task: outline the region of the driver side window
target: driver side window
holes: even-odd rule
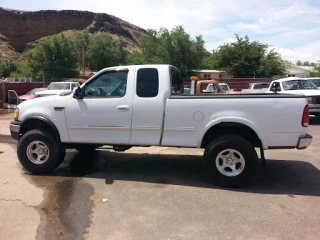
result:
[[[125,96],[126,92],[127,81],[128,71],[126,70],[124,71],[111,71],[105,72],[99,75],[85,86],[84,97],[87,98],[107,98],[105,97],[111,98],[109,97],[120,98],[124,96]]]

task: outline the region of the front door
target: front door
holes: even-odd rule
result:
[[[119,144],[129,144],[130,135],[132,112],[132,103],[133,95],[132,91],[126,91],[127,88],[132,90],[132,81],[128,81],[128,79],[133,79],[134,72],[126,70],[122,70],[120,71],[107,71],[100,74],[83,86],[84,90],[84,98],[82,99],[69,98],[66,105],[66,120],[70,141],[74,143],[86,143]]]

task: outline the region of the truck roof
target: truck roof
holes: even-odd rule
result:
[[[286,77],[288,78],[284,78],[273,81],[276,82],[281,82],[293,80],[310,80],[308,78],[304,78],[294,77]]]

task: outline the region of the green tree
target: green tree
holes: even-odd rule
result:
[[[218,67],[217,58],[217,54],[214,50],[209,56],[204,57],[202,63],[201,68],[204,69],[217,69]]]
[[[129,62],[132,64],[170,64],[179,68],[184,78],[194,70],[201,68],[202,61],[207,52],[204,47],[204,41],[202,37],[197,35],[195,39],[191,39],[190,35],[186,32],[182,26],[177,26],[170,31],[165,28],[160,28],[159,30],[149,29],[146,36],[142,36],[139,41],[142,49],[141,52],[134,52],[129,58]]]
[[[18,62],[11,60],[5,60],[4,62],[0,62],[0,77],[10,77],[10,73],[13,72],[17,72],[18,70]]]
[[[284,65],[282,64],[278,61],[279,57],[278,53],[275,52],[273,48],[269,53],[268,53],[261,59],[259,68],[257,74],[259,76],[263,76],[271,78],[271,77],[276,76],[282,76],[284,75],[286,70]]]
[[[3,75],[4,64],[0,59],[0,78],[4,76]]]
[[[296,63],[297,66],[302,66],[302,64],[301,60],[298,60]]]
[[[305,61],[304,63],[303,61],[303,66],[310,66],[310,65],[309,61]]]
[[[243,39],[236,34],[236,41],[232,43],[225,44],[219,47],[216,51],[212,53],[215,56],[211,56],[212,60],[211,65],[220,70],[225,70],[231,73],[236,77],[253,77],[251,76],[260,77],[271,77],[277,75],[284,75],[284,69],[283,64],[279,61],[280,57],[278,53],[274,52],[274,50],[268,51],[268,44],[263,44],[257,41],[250,41],[247,35]],[[207,58],[206,64],[210,66],[210,57],[209,60]]]
[[[29,66],[33,77],[39,77],[43,76],[51,78],[63,78],[74,77],[78,75],[77,66],[77,55],[75,49],[74,42],[70,39],[66,38],[63,34],[59,35],[55,35],[44,39],[34,48],[26,53],[28,68]]]
[[[87,66],[86,62],[88,46],[89,46],[91,39],[91,34],[90,36],[87,30],[85,30],[83,31],[77,32],[75,36],[72,38],[75,44],[79,65],[81,65],[82,70],[85,71],[85,69]]]
[[[95,71],[100,70],[104,68],[118,65],[122,65],[126,63],[127,53],[125,49],[125,45],[123,41],[118,39],[114,39],[110,34],[104,33],[99,34],[92,37],[88,46],[87,55],[87,62],[90,69]]]
[[[135,53],[129,55],[127,60],[128,62],[128,64],[132,64],[132,65],[136,64],[137,65],[144,64],[145,62],[144,56],[143,55],[141,51],[138,51],[134,52]]]
[[[316,71],[318,72],[312,72],[310,73],[310,77],[320,77],[320,71]]]

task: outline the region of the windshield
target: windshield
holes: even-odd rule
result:
[[[48,86],[47,90],[70,90],[70,83],[52,83]]]
[[[320,79],[312,79],[311,81],[318,87],[320,87]]]
[[[230,90],[228,86],[229,85],[223,84],[219,84],[219,85],[223,91],[229,91]]]
[[[286,81],[282,82],[283,88],[285,90],[317,90],[317,86],[315,84],[308,80],[292,80],[290,81]]]

